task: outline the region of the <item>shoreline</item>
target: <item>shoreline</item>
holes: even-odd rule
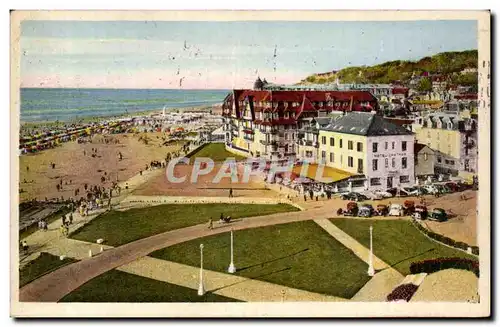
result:
[[[45,126],[53,126],[64,125],[79,124],[93,122],[111,121],[126,118],[131,118],[143,116],[151,116],[162,113],[163,108],[159,108],[155,109],[146,110],[129,113],[124,113],[117,115],[93,116],[84,117],[77,119],[73,119],[65,121],[43,120],[45,121],[24,121],[20,120],[20,128],[35,128]],[[190,112],[207,111],[212,110],[216,112],[221,109],[222,103],[215,103],[217,104],[174,108],[170,108],[166,110],[167,113],[178,112]]]

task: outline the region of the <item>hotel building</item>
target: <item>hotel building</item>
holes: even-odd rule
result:
[[[378,109],[377,99],[370,93],[365,91],[281,91],[259,90],[233,90],[225,99],[222,106],[226,144],[235,150],[254,157],[264,157],[269,160],[298,159],[299,148],[302,143],[317,150],[320,144],[312,136],[307,140],[305,132],[301,133],[300,131],[311,125],[312,119],[320,119],[334,112],[349,112],[353,111],[370,112]]]
[[[349,180],[352,187],[374,190],[383,190],[394,187],[414,186],[415,181],[414,158],[414,148],[415,138],[414,134],[403,127],[392,123],[380,116],[373,113],[361,112],[353,112],[332,121],[328,126],[320,128],[318,136],[319,140],[318,161],[330,167],[351,173],[353,176]]]

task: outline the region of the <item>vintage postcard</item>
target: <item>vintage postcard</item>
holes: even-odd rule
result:
[[[11,16],[11,315],[15,317],[488,317],[490,313],[490,11],[484,11],[100,11],[12,11]]]

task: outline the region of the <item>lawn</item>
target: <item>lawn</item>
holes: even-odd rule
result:
[[[40,277],[67,264],[77,262],[77,260],[72,258],[66,258],[62,260],[57,256],[48,253],[42,252],[38,258],[28,263],[20,270],[19,275],[19,280],[20,288],[27,284]]]
[[[439,244],[430,240],[418,231],[409,221],[397,220],[377,220],[343,219],[331,219],[331,222],[367,247],[369,247],[369,226],[373,224],[373,240],[374,254],[400,272],[405,275],[410,274],[409,269],[412,262],[441,257],[461,257],[474,259],[474,257],[463,252]]]
[[[89,281],[78,288],[61,299],[60,302],[164,302],[240,302],[240,301],[211,293],[207,293],[203,296],[198,296],[196,290],[144,277],[115,270],[111,270]]]
[[[168,204],[143,208],[136,208],[125,211],[113,211],[107,212],[97,217],[70,236],[74,239],[95,243],[98,238],[103,238],[109,246],[117,246],[160,233],[203,223],[207,223],[211,217],[214,221],[219,219],[221,213],[236,218],[258,216],[284,212],[299,211],[295,207],[285,204]]]
[[[367,275],[367,265],[312,221],[298,222],[238,231],[234,232],[234,256],[237,269],[236,275],[305,290],[347,298],[351,298],[369,279]],[[161,259],[173,261],[193,266],[199,266],[199,244],[204,243],[204,265],[206,269],[222,272],[227,272],[230,259],[230,237],[228,232],[203,238],[179,244],[153,252],[150,256]]]
[[[234,154],[230,152],[225,149],[225,144],[221,143],[209,143],[201,148],[201,149],[190,156],[191,160],[192,159],[199,157],[206,157],[210,158],[215,162],[222,162],[226,160],[226,158],[231,157],[236,159],[234,160],[244,160],[247,158],[240,155]],[[190,162],[194,162],[193,160]]]

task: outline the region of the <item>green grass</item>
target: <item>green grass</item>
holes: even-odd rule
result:
[[[206,157],[210,158],[215,162],[221,162],[225,161],[227,157],[235,158],[235,160],[242,160],[246,159],[246,157],[231,153],[225,149],[225,145],[222,143],[209,143],[203,147],[197,152],[190,156],[191,162],[194,162],[194,159],[198,157]]]
[[[240,301],[211,293],[207,293],[203,296],[198,296],[196,290],[144,277],[123,272],[116,270],[111,270],[89,281],[78,288],[61,299],[60,302],[240,302]]]
[[[67,264],[77,262],[77,260],[72,258],[66,258],[62,260],[57,256],[48,253],[42,252],[38,258],[28,263],[20,270],[19,274],[19,278],[20,288],[27,284],[40,277]]]
[[[236,275],[314,292],[339,296],[345,298],[351,298],[368,280],[366,264],[312,221],[298,222],[238,231],[234,232],[234,256],[237,269]],[[150,256],[161,259],[173,261],[193,266],[199,266],[199,244],[204,243],[204,265],[207,269],[226,273],[230,259],[230,238],[229,233],[224,233],[178,244],[152,253]]]
[[[219,219],[221,213],[236,218],[258,216],[284,212],[299,211],[295,207],[285,204],[167,204],[143,208],[136,208],[125,211],[112,211],[104,213],[87,224],[70,236],[71,238],[84,241],[93,242],[100,238],[105,239],[107,245],[117,246],[160,233],[207,222],[211,218],[215,221]]]
[[[442,245],[430,240],[417,230],[409,221],[395,220],[386,220],[382,221],[351,219],[331,219],[332,223],[353,237],[366,247],[369,247],[369,227],[373,224],[373,240],[374,254],[400,272],[405,275],[410,274],[409,267],[414,262],[429,259],[444,257],[460,257],[474,259],[474,257],[463,252]]]

